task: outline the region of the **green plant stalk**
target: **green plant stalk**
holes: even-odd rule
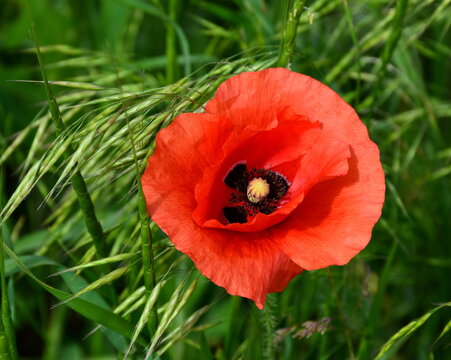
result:
[[[10,358],[13,360],[18,360],[18,354],[16,344],[15,333],[11,313],[8,295],[4,261],[4,251],[3,228],[5,224],[0,226],[0,283],[1,293],[0,291],[1,298],[0,341],[0,359],[4,358],[6,359]],[[3,205],[3,196],[4,180],[3,165],[0,168],[0,209]],[[5,356],[7,352],[8,357]]]
[[[230,298],[231,304],[229,307],[228,319],[236,319],[236,321],[230,321],[228,327],[225,337],[224,346],[224,359],[231,359],[239,344],[239,330],[242,326],[244,320],[241,316],[241,297],[237,296],[234,296]]]
[[[1,248],[0,253],[1,279],[1,294],[2,302],[1,307],[2,309],[0,321],[0,360],[5,359],[18,359],[18,355],[15,346],[15,338],[10,311],[7,291],[4,271],[3,250],[3,242],[4,241],[0,240],[0,244]],[[0,233],[0,239],[2,239],[2,235]]]
[[[104,257],[107,255],[107,251],[104,232],[100,223],[96,215],[94,205],[81,172],[78,170],[71,177],[71,182],[77,196],[86,227],[94,243],[98,257]],[[57,135],[60,136],[64,132],[66,128],[63,122],[59,108],[48,80],[34,26],[32,23],[31,27],[33,40],[35,44],[37,56],[47,96],[48,103],[52,119],[54,123]],[[63,154],[65,159],[69,159],[75,151],[74,147],[71,145]]]
[[[146,208],[146,204],[142,188],[141,180],[138,184],[138,196],[139,208],[141,231],[140,235],[141,239],[142,253],[142,258],[144,270],[144,274],[143,274],[146,291],[146,298],[148,298],[156,284],[154,265],[154,260],[152,246],[152,236],[150,228],[150,220]],[[158,325],[158,321],[157,306],[153,306],[148,323],[148,329],[151,336],[155,333]]]
[[[166,27],[166,63],[167,83],[170,84],[174,83],[177,77],[177,64],[176,41],[176,35],[174,26],[167,22]],[[169,0],[168,14],[169,18],[174,22],[176,21],[176,17],[178,4],[178,0]]]
[[[346,20],[348,24],[350,32],[351,37],[356,51],[356,63],[358,75],[357,80],[356,92],[357,94],[355,98],[355,102],[356,106],[360,104],[361,80],[362,65],[361,60],[361,50],[360,45],[355,28],[352,17],[351,11],[349,7],[348,0],[342,0],[345,13]]]
[[[373,342],[374,336],[377,330],[381,313],[383,298],[387,288],[389,275],[391,271],[398,245],[398,241],[396,239],[392,244],[388,256],[381,274],[378,290],[371,304],[370,308],[368,321],[363,334],[361,343],[358,352],[358,359],[363,359],[366,357],[370,356],[371,350],[371,346]]]
[[[276,359],[276,349],[274,340],[275,336],[275,332],[277,323],[276,315],[277,303],[277,294],[268,294],[265,306],[261,312],[261,322],[264,329],[264,333],[263,340],[264,338],[263,349],[263,359],[269,360]]]
[[[354,347],[353,346],[349,329],[346,323],[346,319],[343,305],[338,292],[336,283],[331,270],[328,267],[328,276],[334,296],[336,300],[336,304],[340,320],[342,323],[344,330],[344,334],[346,339],[349,355],[350,360],[358,360],[355,355]]]
[[[408,0],[397,0],[396,5],[395,18],[394,16],[392,30],[384,47],[382,55],[382,61],[380,77],[381,79],[385,76],[387,65],[391,59],[393,53],[400,39],[403,28],[403,24],[405,16],[407,11],[408,5]]]
[[[9,343],[6,335],[4,329],[2,318],[0,318],[0,360],[11,360],[10,352],[9,351]]]
[[[374,91],[375,94],[372,98],[373,105],[377,100],[382,90],[382,81],[385,77],[387,72],[387,67],[392,57],[394,51],[401,37],[403,29],[403,24],[405,16],[407,12],[408,4],[408,0],[397,0],[396,4],[395,17],[394,15],[391,31],[389,36],[382,51],[381,60],[380,64],[378,68],[376,66],[376,73],[378,73],[378,81],[376,87]]]
[[[146,299],[148,299],[156,285],[156,281],[154,267],[154,262],[152,246],[152,235],[150,227],[150,219],[147,210],[146,202],[142,188],[141,173],[137,157],[135,143],[132,131],[128,122],[128,127],[136,170],[136,179],[138,186],[138,204],[140,223],[140,234],[142,253],[142,257],[144,272],[143,276],[144,278],[144,283],[146,291]],[[153,306],[150,315],[147,325],[149,333],[152,339],[158,326],[158,319],[157,306]]]
[[[4,261],[3,238],[0,227],[0,267],[1,289],[1,318],[4,331],[4,335],[6,336],[5,340],[2,340],[0,345],[3,346],[7,343],[8,347],[8,352],[13,360],[18,359],[18,355],[16,347],[16,342],[14,328],[12,320],[8,296],[6,280],[4,269]],[[5,351],[0,346],[0,353]],[[1,338],[1,332],[0,335]]]
[[[65,322],[67,315],[68,308],[63,306],[55,308],[52,312],[50,322],[46,332],[46,338],[45,349],[43,357],[43,360],[54,360],[58,359],[58,355],[60,350],[64,331]]]
[[[294,4],[290,11],[289,7],[286,12],[288,12],[287,21],[284,31],[278,63],[279,67],[284,67],[291,68],[291,60],[294,53],[296,36],[300,17],[303,11],[305,3],[305,0],[295,0]]]

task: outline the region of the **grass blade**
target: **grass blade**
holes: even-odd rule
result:
[[[451,302],[439,306],[431,310],[419,318],[411,322],[396,333],[384,344],[382,348],[376,356],[375,360],[385,360],[391,358],[402,343],[406,341],[412,334],[428,320],[431,315],[442,308],[451,306]]]
[[[77,171],[71,178],[72,185],[77,195],[87,229],[92,238],[99,256],[104,257],[107,253],[104,232],[95,212],[94,205],[81,172]],[[35,30],[33,23],[32,25],[32,35],[35,43],[38,60],[47,96],[47,99],[50,111],[55,127],[57,134],[60,135],[65,131],[65,125],[62,119],[60,110],[57,103],[48,80]],[[64,152],[64,156],[69,159],[75,151],[70,142],[68,149]]]
[[[66,305],[83,316],[94,322],[102,325],[109,329],[129,338],[131,338],[133,334],[133,326],[126,320],[110,311],[103,308],[97,305],[79,298],[75,298],[70,294],[55,288],[41,281],[27,268],[11,249],[4,244],[4,248],[9,257],[16,263],[19,268],[39,285]],[[146,342],[141,336],[136,341],[141,345],[146,346]]]
[[[161,281],[155,286],[147,300],[144,309],[138,322],[136,326],[129,346],[124,356],[124,360],[128,356],[137,338],[145,325],[150,319],[152,310],[154,307],[159,296],[162,285]]]

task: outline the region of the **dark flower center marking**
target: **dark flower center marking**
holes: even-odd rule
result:
[[[284,176],[273,171],[269,170],[252,168],[252,170],[248,171],[245,163],[238,163],[228,172],[224,180],[225,184],[238,192],[233,192],[229,201],[233,206],[224,207],[223,212],[226,219],[229,223],[246,223],[249,217],[255,216],[258,212],[268,215],[275,211],[278,207],[278,203],[286,193],[289,187],[289,183]]]

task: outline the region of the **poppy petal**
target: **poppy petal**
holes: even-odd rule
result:
[[[271,229],[277,236],[276,240],[283,251],[297,264],[308,270],[318,269],[332,265],[341,265],[345,264],[365,247],[370,239],[373,226],[380,217],[385,186],[383,173],[379,160],[379,152],[376,146],[371,144],[352,147],[352,155],[349,161],[349,169],[346,175],[318,183],[307,193],[303,202],[290,215],[284,222]],[[358,153],[365,152],[365,156],[358,158]]]
[[[156,137],[156,149],[154,154],[149,160],[149,164],[152,165],[152,171],[146,168],[146,173],[143,180],[146,181],[149,176],[162,183],[168,182],[170,177],[172,183],[192,183],[195,185],[198,181],[205,168],[219,161],[223,157],[222,148],[222,144],[231,136],[231,125],[229,121],[216,115],[203,114],[181,114],[166,128],[161,130]]]
[[[346,263],[368,243],[374,225],[380,216],[386,187],[377,147],[368,137],[368,131],[353,109],[330,88],[307,76],[279,68],[236,75],[222,84],[213,99],[209,101],[204,114],[185,114],[177,117],[171,125],[157,136],[156,150],[142,179],[143,187],[150,215],[180,251],[188,254],[203,274],[232,294],[243,296],[254,300],[259,308],[263,307],[267,293],[282,290],[294,276],[304,270]],[[228,202],[233,191],[246,195],[247,179],[241,184],[237,164],[269,170],[283,177],[289,185],[287,193],[277,202],[278,209],[268,207],[265,215],[263,203],[258,204],[260,213],[244,224],[243,204]],[[244,202],[246,211],[254,211],[249,202]]]
[[[161,188],[153,183],[147,183],[144,189],[149,211],[152,215],[152,218],[169,237],[176,248],[189,256],[201,273],[218,285],[224,287],[228,293],[245,297],[253,300],[259,308],[263,308],[267,293],[281,291],[293,277],[300,273],[302,269],[291,261],[280,249],[275,243],[269,232],[263,233],[241,233],[201,228],[192,220],[191,213],[195,205],[194,199],[188,196],[188,191],[181,193],[169,190],[166,195],[164,201],[160,201]]]
[[[213,99],[206,104],[206,112],[223,116],[233,119],[235,132],[240,132],[244,129],[255,128],[263,128],[274,122],[274,116],[278,117],[278,122],[289,121],[295,116],[307,116],[312,122],[320,121],[323,126],[323,133],[328,136],[334,137],[351,145],[357,142],[368,141],[368,133],[366,128],[350,105],[345,102],[337,93],[327,86],[309,76],[293,72],[284,68],[272,68],[254,72],[244,72],[229,79],[220,85]],[[280,116],[281,111],[286,115]]]
[[[176,118],[168,128],[161,130],[157,136],[156,151],[151,158],[142,179],[143,189],[149,213],[152,218],[169,237],[178,249],[190,256],[200,271],[218,285],[224,287],[229,293],[249,298],[255,301],[258,307],[262,308],[268,292],[281,291],[293,277],[303,271],[295,264],[277,247],[271,239],[263,239],[261,234],[242,234],[201,228],[193,221],[192,212],[197,205],[194,195],[194,188],[206,168],[223,158],[222,147],[231,134],[230,121],[211,114],[182,114]]]
[[[385,191],[385,183],[377,146],[369,139],[367,129],[353,109],[340,96],[327,86],[308,76],[292,72],[286,69],[278,68],[254,72],[244,73],[230,79],[223,87],[218,89],[217,96],[207,104],[207,112],[227,114],[229,118],[238,119],[233,128],[245,129],[250,117],[275,111],[286,113],[280,119],[289,121],[293,116],[308,116],[311,121],[319,121],[322,125],[321,137],[336,139],[349,145],[352,155],[348,162],[350,169],[347,175],[319,183],[310,190],[301,204],[290,215],[286,220],[270,229],[278,234],[277,238],[281,247],[288,256],[299,265],[307,269],[314,269],[336,264],[345,264],[362,249],[366,246],[371,236],[371,231],[381,214]],[[246,90],[250,94],[241,99],[239,90],[242,85],[247,86]],[[253,105],[246,110],[243,105],[247,101],[251,101]],[[346,169],[337,167],[337,174]],[[316,174],[314,163],[310,169]]]
[[[240,137],[231,136],[228,143],[224,147],[225,158],[218,164],[206,169],[202,179],[196,186],[195,194],[198,205],[193,214],[195,221],[201,226],[249,232],[262,230],[274,224],[283,220],[294,207],[285,207],[281,208],[280,214],[259,214],[250,222],[243,224],[227,224],[226,220],[223,215],[223,208],[228,206],[233,188],[245,192],[242,184],[235,184],[237,177],[250,167],[277,169],[280,164],[292,161],[292,166],[289,167],[290,171],[296,170],[299,165],[298,161],[317,141],[321,133],[320,123],[313,123],[303,120],[299,121],[288,121],[271,130],[265,131],[256,131],[246,140]],[[298,204],[302,199],[302,195],[299,191],[295,200]],[[288,173],[282,175],[288,176]]]
[[[192,237],[185,242],[190,246],[180,250],[190,255],[199,271],[218,285],[224,287],[229,294],[242,296],[253,300],[259,309],[263,308],[267,293],[282,291],[291,279],[303,270],[286,256],[274,243],[271,238],[265,240],[265,234],[251,233],[247,234],[217,230],[204,229],[201,236],[200,232],[183,234]],[[194,234],[199,241],[193,244]],[[173,243],[177,246],[177,240]]]
[[[210,218],[199,224],[205,227],[244,232],[251,232],[264,230],[286,219],[290,214],[303,200],[305,195],[309,190],[313,186],[318,182],[338,176],[346,175],[348,168],[348,159],[351,155],[348,145],[338,140],[322,137],[320,137],[315,145],[311,147],[301,159],[294,161],[282,164],[273,168],[274,172],[286,175],[291,183],[287,193],[280,203],[280,207],[275,211],[269,214],[259,213],[254,216],[250,221],[244,222],[244,213],[239,221],[229,221],[229,223],[223,223],[216,218]],[[205,198],[217,200],[209,203],[212,207],[205,209],[206,214],[216,214],[221,211],[220,204],[225,201],[230,197],[230,192],[225,193],[229,195],[219,201],[217,197],[210,196]],[[195,217],[198,213],[200,206],[198,206],[193,214],[196,221],[200,220]],[[201,186],[202,182],[198,185]]]

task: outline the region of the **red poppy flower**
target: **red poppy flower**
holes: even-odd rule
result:
[[[142,178],[149,214],[179,250],[188,255],[203,274],[231,294],[250,298],[262,309],[267,293],[282,291],[291,279],[305,269],[309,270],[345,264],[365,247],[370,240],[372,228],[380,216],[385,192],[385,183],[377,146],[369,139],[367,129],[353,109],[330,88],[307,76],[280,67],[256,72],[247,72],[230,78],[219,87],[213,99],[208,102],[205,112],[181,114],[165,129],[161,130],[156,139],[156,149]]]

